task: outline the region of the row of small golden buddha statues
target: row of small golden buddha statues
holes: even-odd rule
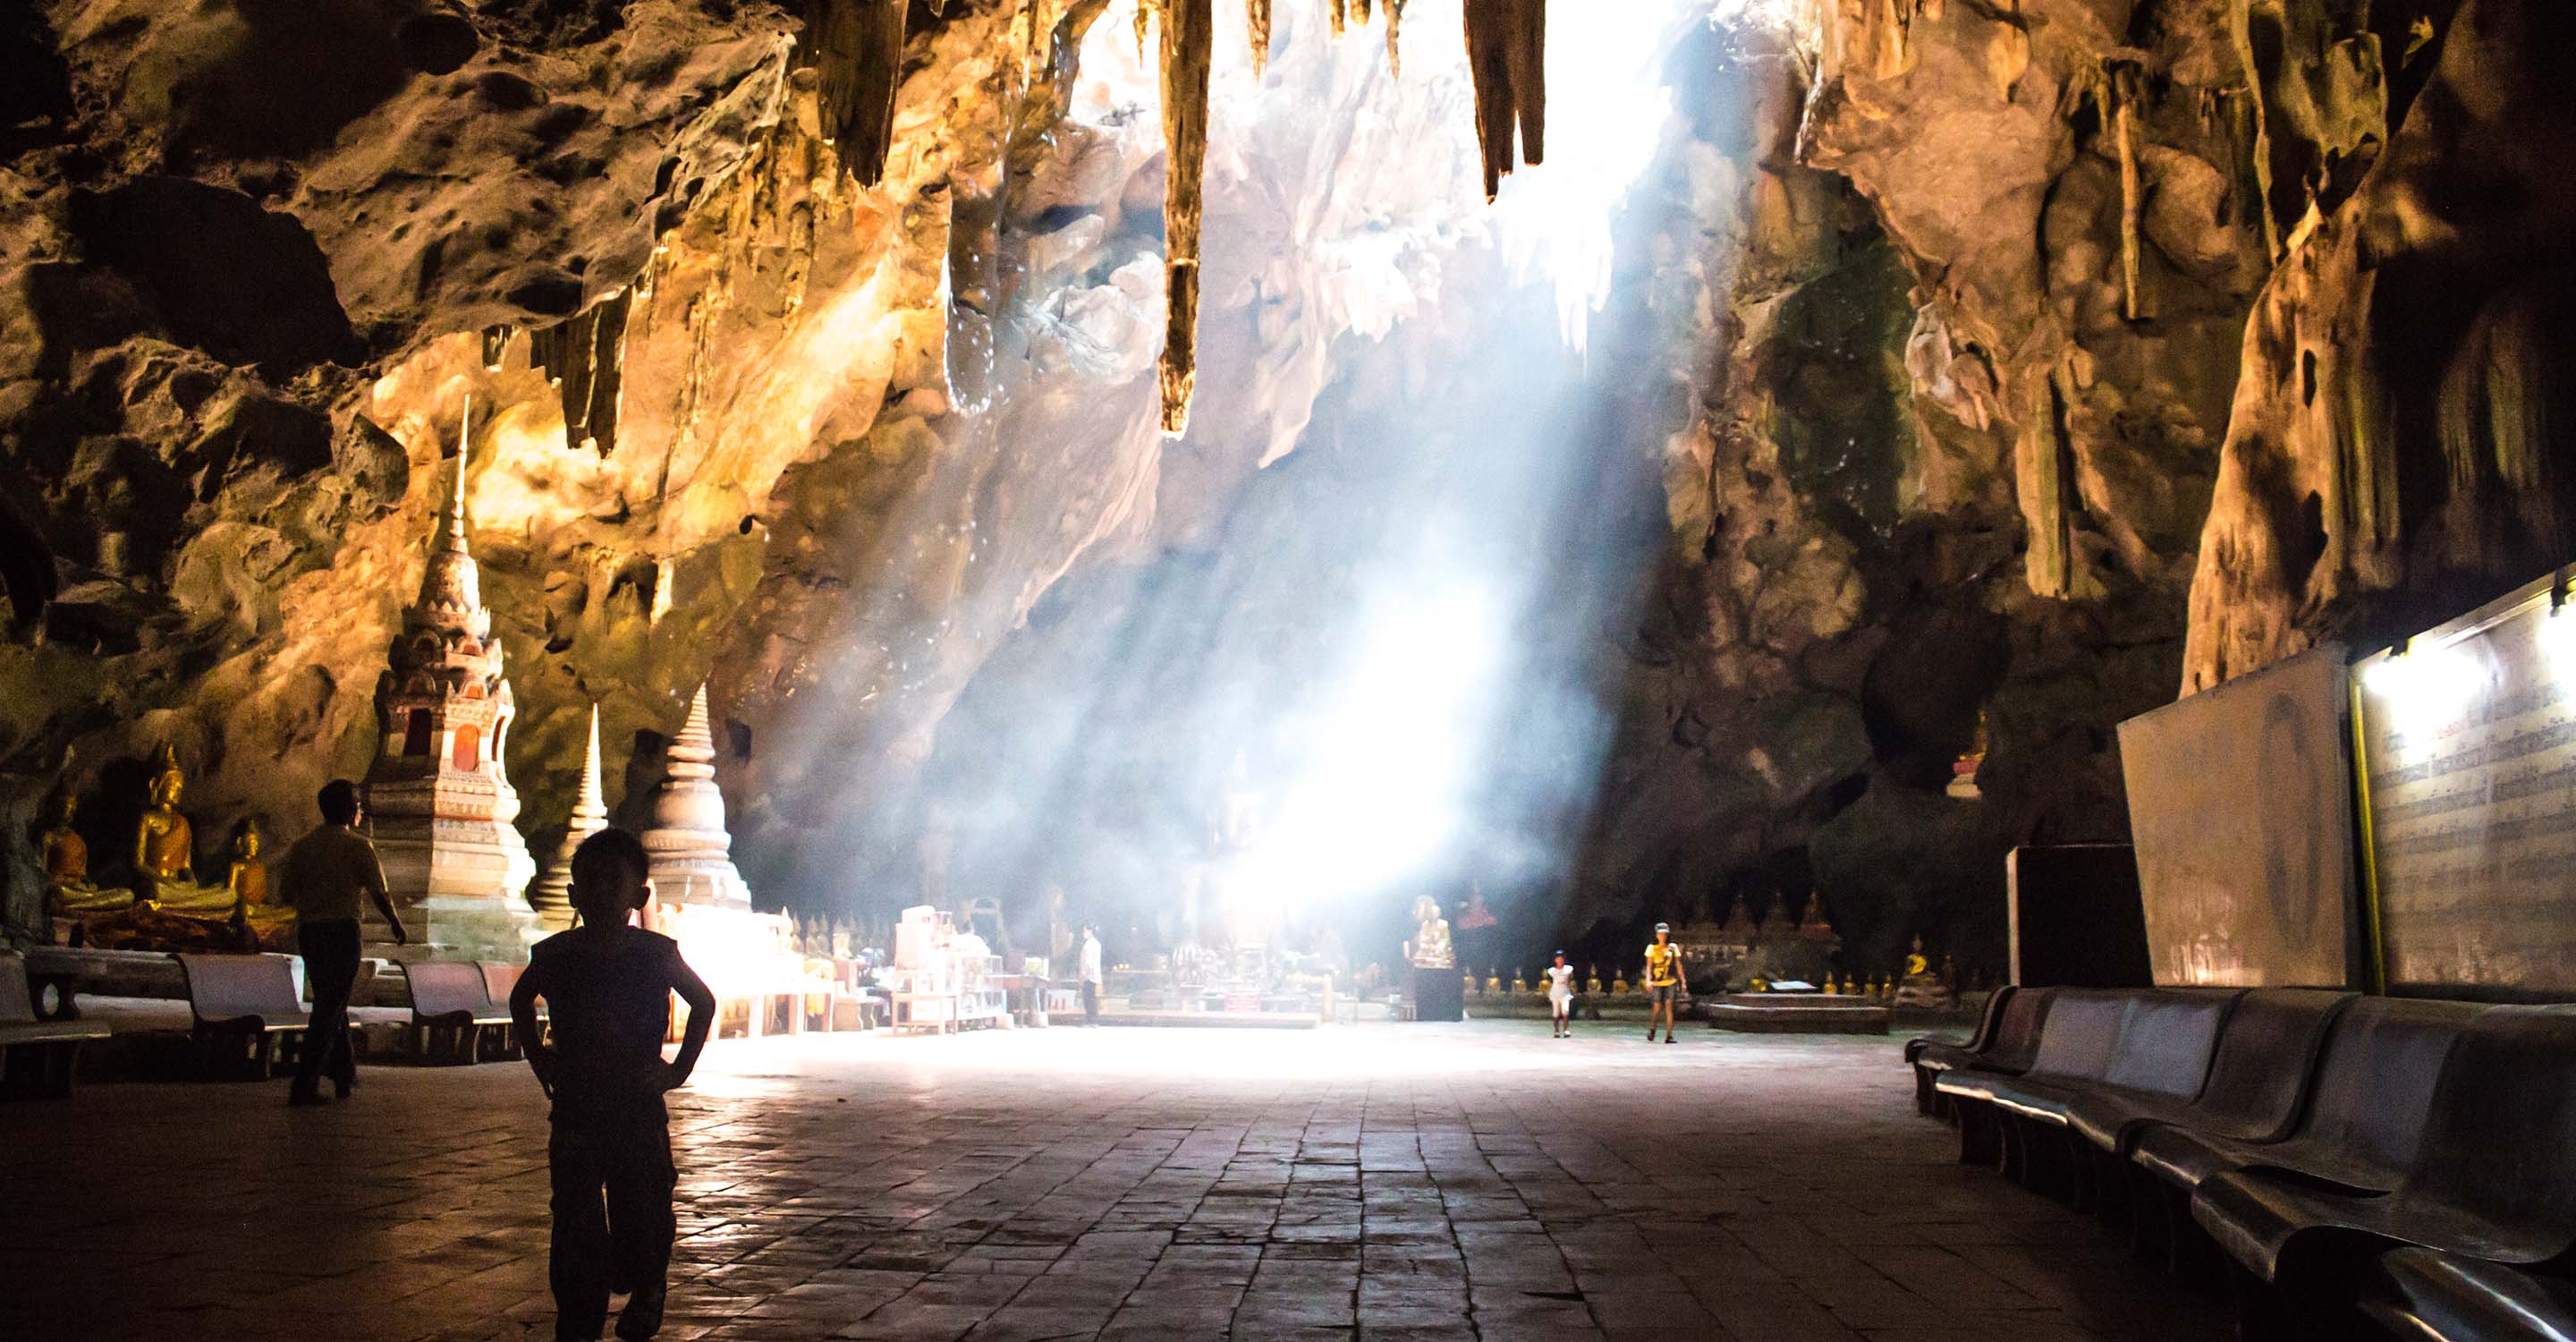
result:
[[[193,828],[179,808],[187,781],[170,747],[163,747],[131,843],[131,867],[118,881],[103,882],[92,875],[89,846],[75,828],[77,800],[67,784],[55,799],[51,826],[41,834],[47,915],[72,925],[78,943],[105,948],[180,949],[259,946],[285,950],[292,934],[292,912],[270,902],[268,876],[257,826],[246,821],[235,838],[224,881],[205,884],[196,878]]]

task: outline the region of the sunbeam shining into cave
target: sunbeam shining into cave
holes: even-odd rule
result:
[[[895,564],[853,603],[851,663],[873,666],[859,695],[806,708],[785,749],[840,755],[854,797],[839,856],[812,863],[801,902],[853,904],[880,917],[902,904],[998,897],[1035,945],[1051,908],[1108,925],[1118,952],[1378,934],[1418,889],[1452,898],[1477,883],[1502,905],[1559,888],[1578,848],[1617,706],[1617,644],[1661,551],[1661,405],[1686,332],[1632,283],[1644,230],[1631,188],[1654,180],[1659,210],[1681,196],[1670,83],[1676,45],[1705,24],[1706,0],[1650,0],[1551,33],[1551,155],[1483,200],[1456,0],[1418,0],[1406,9],[1400,77],[1372,32],[1331,40],[1321,12],[1279,10],[1266,73],[1253,76],[1237,12],[1221,7],[1211,114],[1200,399],[1186,438],[1161,441],[1151,419],[1160,278],[1157,90],[1126,4],[1111,4],[1082,37],[1063,126],[1027,156],[1000,246],[1018,283],[996,319],[993,408],[943,432],[966,448],[894,512],[970,541],[905,548],[882,529],[850,539]],[[906,622],[906,602],[945,587],[950,618],[933,629]]]

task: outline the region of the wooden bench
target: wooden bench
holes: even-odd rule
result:
[[[54,1020],[38,1016],[23,955],[0,952],[0,1094],[51,1097],[67,1096],[72,1088],[79,1045],[110,1035],[109,1027],[65,1017],[71,1003],[66,990]]]
[[[200,1075],[246,1074],[264,1080],[287,1059],[281,1041],[290,1049],[300,1047],[310,1019],[301,1002],[287,957],[275,955],[178,954],[192,1015],[191,1041]]]
[[[505,1006],[496,1006],[489,993],[483,969],[478,964],[457,962],[422,962],[403,965],[410,993],[410,1024],[418,1056],[425,1062],[459,1065],[516,1054],[515,1042],[509,1041],[511,1019]],[[492,1032],[494,1047],[484,1048],[485,1033]]]

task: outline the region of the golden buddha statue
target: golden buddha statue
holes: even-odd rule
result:
[[[293,909],[269,902],[269,872],[259,855],[261,840],[256,824],[246,822],[236,840],[227,878],[227,887],[235,898],[234,917],[246,925],[263,948],[286,950],[293,940],[296,917]]]
[[[1452,968],[1457,966],[1448,922],[1440,916],[1437,902],[1429,894],[1418,897],[1413,909],[1418,925],[1417,938],[1405,946],[1409,964],[1418,968]]]
[[[237,901],[229,885],[200,885],[193,873],[193,832],[189,821],[178,809],[186,781],[170,747],[164,746],[157,774],[150,785],[149,804],[138,821],[134,847],[135,893],[142,908],[194,919],[230,920]]]
[[[77,796],[66,790],[57,799],[54,825],[40,835],[45,875],[46,909],[51,917],[85,921],[122,912],[131,907],[135,899],[130,891],[99,886],[89,878],[87,844],[73,827],[77,812]]]
[[[1604,991],[1604,985],[1598,974],[1597,963],[1587,967],[1585,979],[1585,992],[1592,995],[1601,995]]]
[[[1913,979],[1929,974],[1929,962],[1923,951],[1922,937],[1918,933],[1912,939],[1910,952],[1906,959],[1905,978]]]

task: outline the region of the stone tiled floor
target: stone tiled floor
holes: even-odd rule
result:
[[[1987,1174],[1955,1167],[1948,1130],[1916,1117],[1893,1041],[1691,1034],[1670,1047],[1602,1026],[1557,1043],[1534,1021],[1270,1033],[1064,1029],[934,1040],[847,1036],[719,1044],[673,1107],[683,1206],[668,1339],[1549,1339],[2218,1339],[2225,1331],[2212,1304],[2168,1291],[2093,1224]],[[42,1340],[548,1338],[543,1102],[521,1066],[449,1070],[369,1069],[353,1103],[289,1112],[280,1086],[92,1085],[67,1103],[0,1105],[0,1337]]]

